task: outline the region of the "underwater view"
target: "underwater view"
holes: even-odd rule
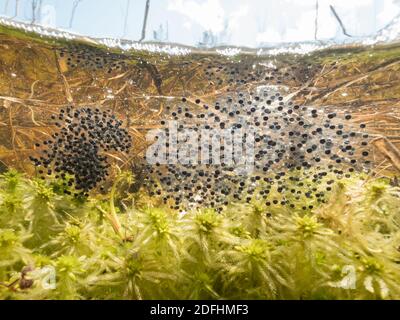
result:
[[[305,7],[288,0],[272,5],[262,27],[245,22],[255,16],[261,1],[136,1],[115,1],[120,11],[112,9],[109,1],[98,1],[98,16],[95,1],[9,1],[0,1],[0,119],[0,300],[341,300],[400,299],[400,3],[396,1],[356,1],[353,7],[341,1],[304,1]],[[298,38],[308,33],[299,25],[310,25],[309,38]],[[293,11],[304,10],[305,18],[295,18]],[[272,20],[275,9],[288,14]],[[62,23],[49,23],[56,13]]]

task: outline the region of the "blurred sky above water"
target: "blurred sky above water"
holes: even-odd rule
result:
[[[316,5],[318,1],[318,26],[317,39],[343,41],[345,37],[329,6],[334,7],[350,35],[358,38],[373,35],[388,24],[391,20],[400,14],[400,0],[246,0],[151,0],[147,26],[146,40],[171,42],[194,46],[199,45],[228,45],[256,47],[279,43],[309,41],[313,41],[315,37]],[[35,17],[37,23],[95,37],[125,38],[131,40],[139,40],[141,33],[146,0],[36,0],[37,6]],[[32,0],[0,0],[0,12],[3,16],[12,17],[17,13],[15,19],[28,22],[32,20]],[[71,28],[69,26],[74,3],[78,3]],[[19,3],[17,12],[15,3]]]

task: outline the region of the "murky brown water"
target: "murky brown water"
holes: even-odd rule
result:
[[[398,46],[390,46],[338,49],[332,49],[304,56],[282,55],[273,57],[248,54],[226,57],[212,52],[195,53],[184,56],[172,56],[142,52],[117,52],[83,43],[59,41],[43,41],[40,37],[28,36],[21,32],[2,27],[0,35],[0,132],[0,160],[3,166],[12,166],[32,173],[32,166],[28,156],[38,154],[35,143],[51,136],[55,128],[50,116],[59,114],[60,109],[70,105],[75,107],[94,106],[111,110],[126,122],[133,140],[133,150],[128,154],[114,153],[109,155],[121,166],[130,166],[131,161],[142,157],[147,146],[145,135],[148,130],[160,126],[160,120],[167,117],[166,109],[176,108],[184,96],[187,100],[188,108],[194,113],[202,112],[197,100],[210,105],[236,92],[252,93],[262,85],[275,86],[295,103],[331,111],[338,110],[342,113],[350,113],[355,124],[366,123],[369,134],[386,137],[397,147],[400,142],[399,112],[400,90],[400,63]],[[396,150],[384,143],[374,150],[373,160],[380,169],[396,164]]]

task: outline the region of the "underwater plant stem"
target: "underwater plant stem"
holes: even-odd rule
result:
[[[11,18],[14,18],[18,16],[19,6],[19,0],[16,0],[15,3],[15,12],[13,17]]]
[[[384,30],[388,28],[396,23],[396,20],[400,18],[400,14],[398,14],[393,18],[391,19],[389,23],[388,23],[383,27],[376,32],[377,34],[382,32]]]
[[[342,30],[343,34],[347,36],[348,37],[352,37],[352,36],[348,34],[344,25],[342,21],[336,11],[332,5],[330,5],[330,9],[334,16],[338,22]]]
[[[9,0],[6,0],[4,8],[4,13],[7,14],[9,2]]]
[[[58,73],[62,80],[64,84],[65,92],[68,103],[73,103],[73,98],[70,89],[70,87],[66,78],[62,72],[61,69],[58,57],[56,51],[54,51],[55,61]]]
[[[74,1],[71,13],[69,24],[69,28],[72,28],[73,22],[75,16],[76,10],[79,4],[82,0],[77,0],[75,1]]]
[[[109,220],[114,231],[119,237],[123,238],[123,236],[121,232],[121,226],[118,218],[115,213],[115,209],[114,211],[114,215],[111,211],[111,213],[108,213],[100,207],[98,205],[97,209]]]
[[[120,222],[116,213],[114,200],[116,189],[117,184],[119,183],[119,179],[117,179],[115,183],[113,185],[111,190],[110,199],[110,211],[111,215],[110,217],[112,221],[113,224],[117,230],[117,232],[120,236],[121,234],[121,226]]]
[[[392,164],[399,172],[400,170],[400,152],[396,147],[395,145],[390,142],[387,138],[383,137],[378,137],[372,141],[372,143]]]
[[[108,218],[114,231],[119,237],[123,238],[123,236],[121,230],[121,224],[117,215],[115,208],[115,204],[114,200],[116,191],[116,188],[121,179],[116,179],[116,180],[111,189],[110,196],[110,211],[109,213],[105,212],[102,208],[98,207],[97,207],[102,213],[102,214]]]
[[[130,4],[130,0],[127,0],[126,12],[125,15],[124,26],[123,33],[123,37],[126,37],[128,25],[128,20]]]
[[[20,279],[16,279],[16,280],[9,284],[6,284],[2,282],[0,282],[0,286],[6,287],[7,288],[11,290],[14,290],[14,286],[17,284]]]
[[[317,40],[318,28],[318,22],[319,6],[319,2],[320,1],[316,0],[315,9],[315,26],[314,39]]]
[[[37,4],[37,0],[32,0],[32,18],[31,22],[33,25],[36,21],[36,16]]]
[[[144,17],[142,31],[141,38],[137,41],[139,42],[143,41],[145,39],[146,33],[147,20],[149,11],[150,4],[150,0],[146,0],[146,3]]]

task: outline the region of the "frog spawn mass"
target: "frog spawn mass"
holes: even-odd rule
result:
[[[94,188],[108,176],[108,169],[110,165],[107,160],[106,152],[127,152],[131,147],[131,138],[126,129],[122,127],[123,122],[115,117],[111,111],[101,111],[100,109],[67,107],[61,110],[58,116],[52,116],[55,125],[59,130],[52,135],[52,139],[46,140],[41,144],[36,142],[36,148],[42,148],[42,154],[39,158],[31,157],[31,160],[37,168],[38,172],[44,179],[45,175],[63,178],[65,186],[74,186],[75,190],[74,194],[86,196],[89,191]],[[73,192],[66,190],[65,193],[70,194]]]
[[[99,70],[106,70],[107,73],[111,73],[114,71],[121,71],[125,70],[129,66],[126,60],[126,56],[123,55],[100,50],[95,48],[81,46],[71,46],[69,47],[62,48],[57,51],[58,56],[61,61],[65,61],[66,65],[71,69],[84,68],[89,69],[94,71]]]
[[[318,67],[306,63],[306,62],[294,65],[289,62],[280,62],[273,60],[260,61],[256,62],[250,57],[242,56],[239,63],[228,60],[215,61],[211,63],[206,61],[203,62],[202,72],[209,83],[218,86],[228,86],[227,91],[238,86],[245,86],[250,84],[261,83],[290,86],[297,86],[308,81],[313,78],[318,71]]]
[[[196,144],[186,136],[176,141],[175,149],[185,146],[197,150],[200,155],[204,150],[209,156],[209,161],[198,163],[198,161],[146,164],[144,181],[152,196],[159,196],[175,210],[184,210],[195,207],[213,207],[220,211],[232,201],[251,201],[255,198],[263,201],[267,207],[288,206],[295,209],[308,210],[325,199],[338,180],[349,178],[352,171],[369,171],[372,165],[370,158],[369,138],[364,125],[353,122],[350,114],[334,112],[296,105],[280,94],[275,87],[260,87],[253,93],[238,92],[222,98],[213,105],[204,104],[200,99],[189,101],[184,97],[180,103],[167,106],[170,120],[176,121],[178,134],[189,128],[196,134]],[[110,151],[127,152],[131,146],[131,139],[127,131],[111,112],[92,108],[75,108],[69,107],[52,117],[59,130],[52,135],[52,139],[35,146],[44,148],[40,158],[30,157],[41,176],[52,175],[65,179],[67,185],[76,187],[76,194],[86,194],[107,177],[109,165],[106,154]],[[252,171],[243,171],[243,163],[232,153],[233,162],[226,161],[226,152],[229,148],[217,130],[234,133],[241,129],[244,133],[242,140],[244,148],[253,148]],[[217,151],[212,145],[202,145],[204,132],[217,135],[213,137],[219,140]],[[168,139],[171,134],[168,120],[160,122]],[[172,152],[170,146],[166,145],[166,159]],[[215,162],[215,153],[219,159]]]
[[[162,157],[170,160],[172,155],[175,161],[164,163],[157,162],[147,167],[149,177],[147,184],[153,196],[159,196],[174,209],[181,210],[196,207],[213,207],[220,211],[232,201],[243,201],[262,200],[267,207],[280,206],[287,206],[292,209],[309,210],[325,200],[337,181],[351,177],[351,172],[370,171],[372,164],[370,158],[369,141],[370,137],[365,131],[366,125],[353,123],[351,114],[335,112],[296,105],[280,94],[275,87],[259,87],[256,93],[238,92],[217,102],[212,106],[202,103],[200,99],[190,103],[185,97],[177,107],[169,106],[169,119],[176,122],[177,131],[181,138],[171,144],[169,139],[173,134],[170,121],[161,121],[165,133],[154,137],[158,142],[167,139]],[[243,149],[250,148],[254,150],[253,167],[251,171],[241,171],[243,163],[232,153],[233,162],[226,161],[226,141],[223,134],[216,134],[218,151],[210,144],[202,144],[204,134],[209,135],[222,130],[234,133],[239,129],[245,132],[242,137]],[[194,157],[194,161],[176,161],[180,149],[198,151],[198,158]],[[199,161],[203,151],[209,152],[209,162]],[[246,134],[246,130],[253,130],[253,134]],[[189,135],[183,133],[189,129]],[[217,161],[212,157],[217,154]]]

